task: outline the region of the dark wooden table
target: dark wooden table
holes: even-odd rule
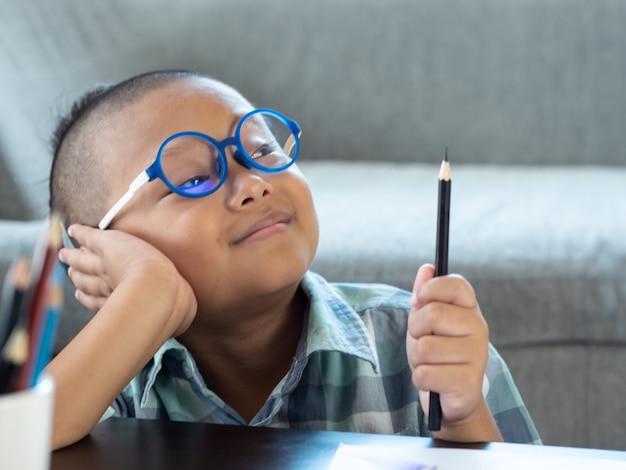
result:
[[[340,443],[367,446],[427,448],[439,447],[480,449],[486,451],[510,452],[513,457],[521,452],[549,456],[564,456],[616,460],[626,468],[626,452],[546,446],[528,446],[498,443],[467,445],[462,446],[426,438],[319,431],[302,431],[266,428],[115,418],[111,418],[98,425],[90,435],[79,442],[52,454],[51,470],[69,470],[80,469],[101,470],[206,469],[315,469],[326,468],[331,461]]]

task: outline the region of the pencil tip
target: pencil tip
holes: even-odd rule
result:
[[[449,181],[451,180],[450,163],[448,157],[448,148],[446,145],[445,150],[445,155],[440,167],[439,178],[440,180]]]
[[[13,261],[12,269],[13,279],[16,288],[22,290],[27,288],[30,278],[30,266],[28,260],[20,257]]]
[[[21,365],[28,361],[29,343],[28,335],[25,329],[21,328],[18,328],[12,332],[5,345],[2,351],[2,358],[6,361]]]
[[[61,218],[58,213],[52,213],[50,217],[49,240],[49,244],[53,249],[58,250],[62,245],[62,239]]]

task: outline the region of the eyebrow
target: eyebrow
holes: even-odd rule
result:
[[[228,128],[228,137],[233,136],[235,132],[235,130],[237,126],[241,120],[249,111],[247,111],[242,114],[236,113]]]

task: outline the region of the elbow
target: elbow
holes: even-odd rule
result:
[[[51,449],[53,451],[58,450],[71,445],[79,441],[88,435],[94,427],[81,424],[72,426],[61,423],[55,418],[54,425],[52,430]]]

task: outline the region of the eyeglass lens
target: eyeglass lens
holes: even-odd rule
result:
[[[219,156],[219,150],[210,140],[196,134],[183,134],[170,140],[163,148],[161,154],[161,165],[164,175],[171,184],[186,194],[199,196],[211,193],[225,177],[225,167]],[[241,125],[239,135],[242,147],[247,157],[260,167],[272,171],[288,166],[296,155],[296,138],[289,127],[279,118],[272,114],[260,112],[250,115]]]

